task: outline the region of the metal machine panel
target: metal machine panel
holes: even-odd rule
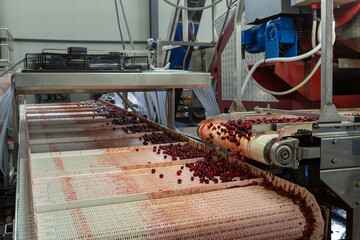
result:
[[[360,167],[360,136],[348,136],[346,137],[340,137],[322,138],[321,143],[321,169],[333,169],[351,167]]]
[[[322,1],[318,0],[291,0],[291,5],[294,6],[309,6],[313,3],[319,3]],[[335,6],[341,5],[356,1],[357,0],[335,0],[334,3]]]
[[[236,97],[236,59],[234,50],[235,48],[235,36],[233,32],[228,42],[221,55],[221,65],[222,87],[222,100],[234,100]],[[243,101],[256,101],[275,102],[279,101],[272,95],[265,92],[259,88],[251,81],[249,81],[245,90],[242,97]],[[248,65],[254,64],[257,61],[264,58],[264,53],[253,54],[245,53],[245,59]],[[215,27],[221,26],[224,20],[224,16],[215,21]],[[244,65],[242,65],[242,81],[244,81],[247,73]],[[247,26],[242,26],[245,28]]]
[[[352,208],[360,208],[360,179],[360,169],[347,169],[345,170],[331,170],[321,171],[320,175],[323,182],[328,186]]]

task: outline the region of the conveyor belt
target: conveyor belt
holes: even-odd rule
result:
[[[87,102],[55,105],[41,105],[21,106],[20,118],[21,144],[16,225],[16,239],[171,239],[175,238],[194,239],[236,238],[244,239],[322,239],[323,222],[319,208],[313,196],[305,189],[214,150],[163,127],[106,103]],[[214,171],[214,177],[208,178],[196,175],[191,167],[207,161],[217,161],[221,166],[221,174],[210,168],[206,171]],[[122,125],[115,120],[125,114],[133,123]],[[227,176],[234,166],[239,169],[234,176]],[[177,151],[176,149],[187,149],[188,155]],[[76,112],[77,108],[88,110]],[[142,129],[150,132],[135,132]],[[201,178],[207,179],[202,183]]]

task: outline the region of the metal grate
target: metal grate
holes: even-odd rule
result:
[[[43,239],[139,239],[145,238],[152,239],[173,239],[178,237],[182,239],[212,239],[216,238],[227,239],[235,238],[250,239],[301,239],[305,224],[303,215],[297,206],[289,199],[267,190],[260,186],[250,186],[252,187],[239,188],[175,197],[100,206],[37,214],[37,220],[38,238]]]

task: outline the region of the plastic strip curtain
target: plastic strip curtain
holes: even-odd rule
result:
[[[5,141],[5,134],[7,134],[7,129],[12,128],[12,101],[14,96],[14,92],[9,88],[0,100],[0,169],[3,174],[5,173],[4,168],[4,160],[3,158],[4,154],[3,149],[4,151],[4,144],[8,144]]]
[[[118,93],[115,92],[114,94],[115,98],[115,105],[119,107],[123,108],[123,102],[121,98],[119,97]]]
[[[151,97],[154,103],[156,111],[158,114],[158,123],[164,126],[167,126],[166,117],[166,91],[159,91],[157,92],[151,92]]]
[[[154,111],[151,103],[149,99],[149,103],[150,113],[148,113],[148,111],[145,99],[145,93],[143,92],[135,92],[134,94],[136,98],[138,103],[138,107],[140,115],[144,115],[148,116],[148,119],[152,119],[153,114],[154,116]]]
[[[196,95],[201,103],[205,109],[207,114],[207,116],[215,116],[220,114],[220,110],[217,103],[214,92],[211,86],[209,87],[211,88],[195,88],[193,89]]]

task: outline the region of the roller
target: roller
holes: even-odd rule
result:
[[[271,131],[266,133],[251,135],[252,136],[247,135],[240,137],[236,134],[236,138],[223,130],[227,129],[224,127],[222,122],[213,122],[211,123],[207,123],[201,124],[198,128],[198,136],[203,140],[218,147],[222,148],[237,155],[252,159],[267,165],[273,165],[283,167],[294,167],[296,156],[296,149],[298,145],[298,140],[293,138],[289,138],[279,141],[278,142],[279,133]]]

